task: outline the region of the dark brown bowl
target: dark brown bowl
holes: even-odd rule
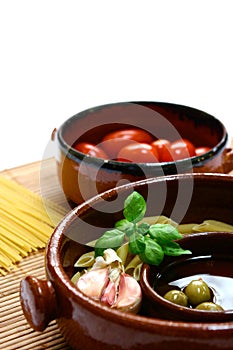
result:
[[[160,317],[168,319],[189,321],[204,322],[220,322],[233,321],[233,300],[228,300],[233,283],[233,253],[232,249],[233,243],[233,232],[205,232],[188,235],[178,241],[183,249],[189,249],[193,254],[176,257],[165,257],[164,261],[158,266],[143,265],[141,276],[141,286],[145,297],[144,307],[146,314],[155,317]],[[169,290],[173,290],[178,286],[184,290],[188,283],[194,279],[203,278],[213,292],[213,298],[216,297],[223,304],[227,305],[228,308],[224,308],[224,311],[205,311],[179,305],[167,300],[163,297]]]
[[[216,118],[202,111],[189,107],[171,103],[151,102],[126,102],[122,103],[110,104],[89,109],[75,115],[67,120],[61,125],[56,134],[57,150],[57,164],[59,177],[64,193],[72,205],[79,204],[97,194],[126,182],[132,182],[151,177],[192,172],[214,172],[225,173],[231,164],[226,156],[226,149],[228,134],[223,124]],[[173,142],[181,137],[189,140],[194,143],[196,147],[205,145],[209,147],[210,151],[202,155],[174,162],[160,163],[129,163],[116,161],[111,159],[107,160],[88,156],[76,150],[73,146],[77,140],[100,145],[103,136],[111,131],[123,129],[128,127],[139,128],[146,130],[156,139],[166,138]]]
[[[158,215],[162,213],[179,222],[187,223],[194,222],[199,223],[206,219],[216,219],[232,225],[233,221],[232,211],[233,205],[233,177],[225,175],[203,174],[170,175],[163,177],[143,180],[136,183],[131,183],[108,191],[80,205],[71,211],[56,228],[49,242],[46,252],[46,263],[47,280],[41,280],[28,276],[22,281],[20,294],[23,311],[30,325],[36,330],[42,331],[52,319],[56,319],[60,329],[69,344],[75,349],[103,349],[107,350],[118,349],[146,349],[177,350],[184,347],[190,350],[216,349],[233,349],[233,322],[191,322],[168,320],[158,317],[150,317],[142,314],[134,315],[114,310],[95,301],[83,295],[75,286],[70,279],[74,272],[73,265],[77,258],[87,249],[85,243],[95,239],[109,227],[113,227],[114,223],[122,217],[122,209],[125,198],[134,190],[140,192],[147,200],[147,216]]]

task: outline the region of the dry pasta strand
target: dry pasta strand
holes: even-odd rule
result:
[[[90,267],[94,264],[95,260],[94,251],[90,251],[92,252],[88,252],[82,255],[81,256],[77,261],[74,266],[77,267]]]
[[[0,275],[5,275],[13,270],[17,268],[17,263],[23,258],[27,256],[32,252],[36,252],[39,249],[44,249],[55,227],[64,216],[66,213],[66,209],[49,200],[43,198],[4,176],[0,174]]]
[[[122,260],[122,264],[125,265],[126,263],[127,258],[129,254],[128,249],[128,243],[126,243],[124,244],[118,248],[116,252],[117,252],[117,254],[120,258]]]
[[[137,255],[135,255],[125,268],[125,272],[128,274],[132,275],[134,277],[138,280],[140,275],[140,271],[142,264],[142,262],[139,256]]]
[[[14,240],[11,240],[7,235],[7,237],[1,234],[0,235],[0,241],[5,243],[9,246],[7,247],[12,246],[10,247],[15,248],[15,250],[19,253],[21,257],[25,257],[29,255],[28,254],[26,250],[21,248],[19,244],[15,244]]]
[[[168,217],[163,215],[159,215],[161,216],[156,216],[144,217],[139,223],[145,222],[151,225],[156,224],[170,224],[174,226],[177,226],[177,223],[175,221]]]
[[[193,232],[198,232],[217,231],[221,232],[222,231],[229,232],[233,232],[233,226],[216,220],[206,220],[202,223],[193,227]]]
[[[186,234],[194,232],[195,231],[193,231],[195,227],[198,224],[194,223],[189,223],[191,224],[181,224],[177,226],[178,231],[182,234]]]

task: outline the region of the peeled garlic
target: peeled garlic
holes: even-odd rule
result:
[[[119,288],[118,297],[115,306],[117,309],[121,309],[124,311],[133,312],[131,313],[136,313],[140,310],[142,296],[141,289],[136,279],[129,275],[125,273],[121,274]]]
[[[139,283],[131,276],[125,273],[121,260],[113,249],[106,249],[104,253],[103,257],[97,257],[93,267],[87,272],[80,277],[76,283],[77,288],[86,295],[105,304],[106,305],[119,310],[135,313],[138,312],[141,304],[142,294]]]
[[[107,286],[108,282],[108,268],[102,268],[104,269],[94,270],[90,270],[80,277],[76,283],[77,286],[84,294],[89,296],[95,299],[95,300],[99,300],[101,297],[104,288]]]

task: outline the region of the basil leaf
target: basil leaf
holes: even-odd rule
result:
[[[146,210],[146,203],[144,198],[138,192],[134,191],[127,197],[124,203],[124,209],[123,213],[125,218],[129,221],[135,223],[139,221],[144,217]]]
[[[165,254],[171,256],[178,256],[184,254],[192,254],[191,251],[182,249],[176,241],[177,240],[183,237],[175,227],[169,224],[155,224],[150,226],[147,222],[139,224],[137,223],[144,217],[146,210],[146,202],[142,196],[138,192],[134,191],[125,200],[123,214],[125,218],[116,222],[114,229],[106,231],[96,242],[95,247],[95,257],[103,254],[105,249],[109,248],[116,249],[122,245],[126,236],[128,236],[129,244],[129,252],[135,255],[139,255],[143,262],[154,265],[159,265],[162,261]]]
[[[137,226],[137,232],[143,235],[147,234],[149,230],[150,226],[148,223],[141,223],[141,224]]]
[[[173,226],[169,224],[155,224],[150,226],[149,233],[151,237],[152,238],[156,240],[160,245],[165,245],[171,242],[172,241],[179,239],[182,237],[182,234]]]
[[[125,219],[124,219],[117,221],[115,224],[115,228],[117,228],[117,229],[122,231],[126,231],[130,229],[134,229],[134,224]]]
[[[164,257],[164,252],[162,248],[157,242],[152,239],[148,237],[145,237],[145,243],[146,243],[144,252],[143,252],[139,255],[142,261],[149,264],[155,265],[159,265],[162,261]]]
[[[129,252],[135,255],[136,255],[144,251],[145,249],[145,243],[144,236],[136,233],[136,234],[131,235],[130,238],[128,248],[129,246]]]
[[[135,228],[133,224],[133,227],[128,228],[125,232],[126,236],[130,237],[135,231]]]
[[[181,248],[179,244],[175,242],[170,242],[170,243],[165,245],[163,248],[164,254],[170,256],[178,256],[186,254],[192,254],[190,250],[185,250],[182,248]]]
[[[117,229],[114,229],[107,231],[96,241],[95,246],[95,257],[101,255],[103,255],[105,249],[110,248],[115,249],[119,248],[122,244],[124,240],[124,232],[121,231]]]
[[[131,221],[130,223],[127,219],[123,219],[116,222],[115,227],[120,230],[124,232],[127,236],[129,236],[134,233],[135,229],[135,223],[134,225]]]

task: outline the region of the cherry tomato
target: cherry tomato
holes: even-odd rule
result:
[[[84,142],[82,142],[75,144],[74,147],[77,150],[85,154],[87,154],[90,156],[104,159],[108,159],[108,158],[105,152],[99,147],[93,144]]]
[[[134,128],[136,129],[127,129],[119,130],[112,132],[111,132],[104,136],[101,142],[101,146],[106,153],[107,154],[108,154],[111,159],[115,159],[117,156],[120,150],[121,149],[125,146],[131,143],[130,141],[133,141],[141,143],[146,143],[150,144],[153,140],[153,137],[147,132],[143,130]]]
[[[156,140],[151,143],[152,147],[156,149],[158,154],[159,160],[160,162],[161,160],[161,154],[165,148],[170,146],[171,142],[165,139],[159,139],[157,140]]]
[[[186,158],[192,157],[196,155],[195,148],[193,144],[189,141],[185,139],[180,139],[178,140],[173,142],[164,149],[161,153],[161,157],[160,157],[162,162],[167,162],[179,160]]]
[[[133,143],[135,144],[131,144],[127,145],[120,150],[118,154],[117,159],[118,161],[122,161],[138,163],[149,163],[158,162],[158,154],[155,148],[154,149],[151,145],[144,143]]]
[[[194,145],[189,141],[185,139],[181,139],[172,143],[171,146],[172,153],[174,160],[177,160],[192,157],[196,155]]]
[[[208,150],[209,152],[211,148],[204,146],[202,147],[198,147],[195,149],[196,155],[197,156],[199,156],[203,154],[208,152]]]
[[[168,145],[160,150],[159,157],[160,162],[170,162],[174,161],[173,155],[172,154],[171,145],[172,144]]]

